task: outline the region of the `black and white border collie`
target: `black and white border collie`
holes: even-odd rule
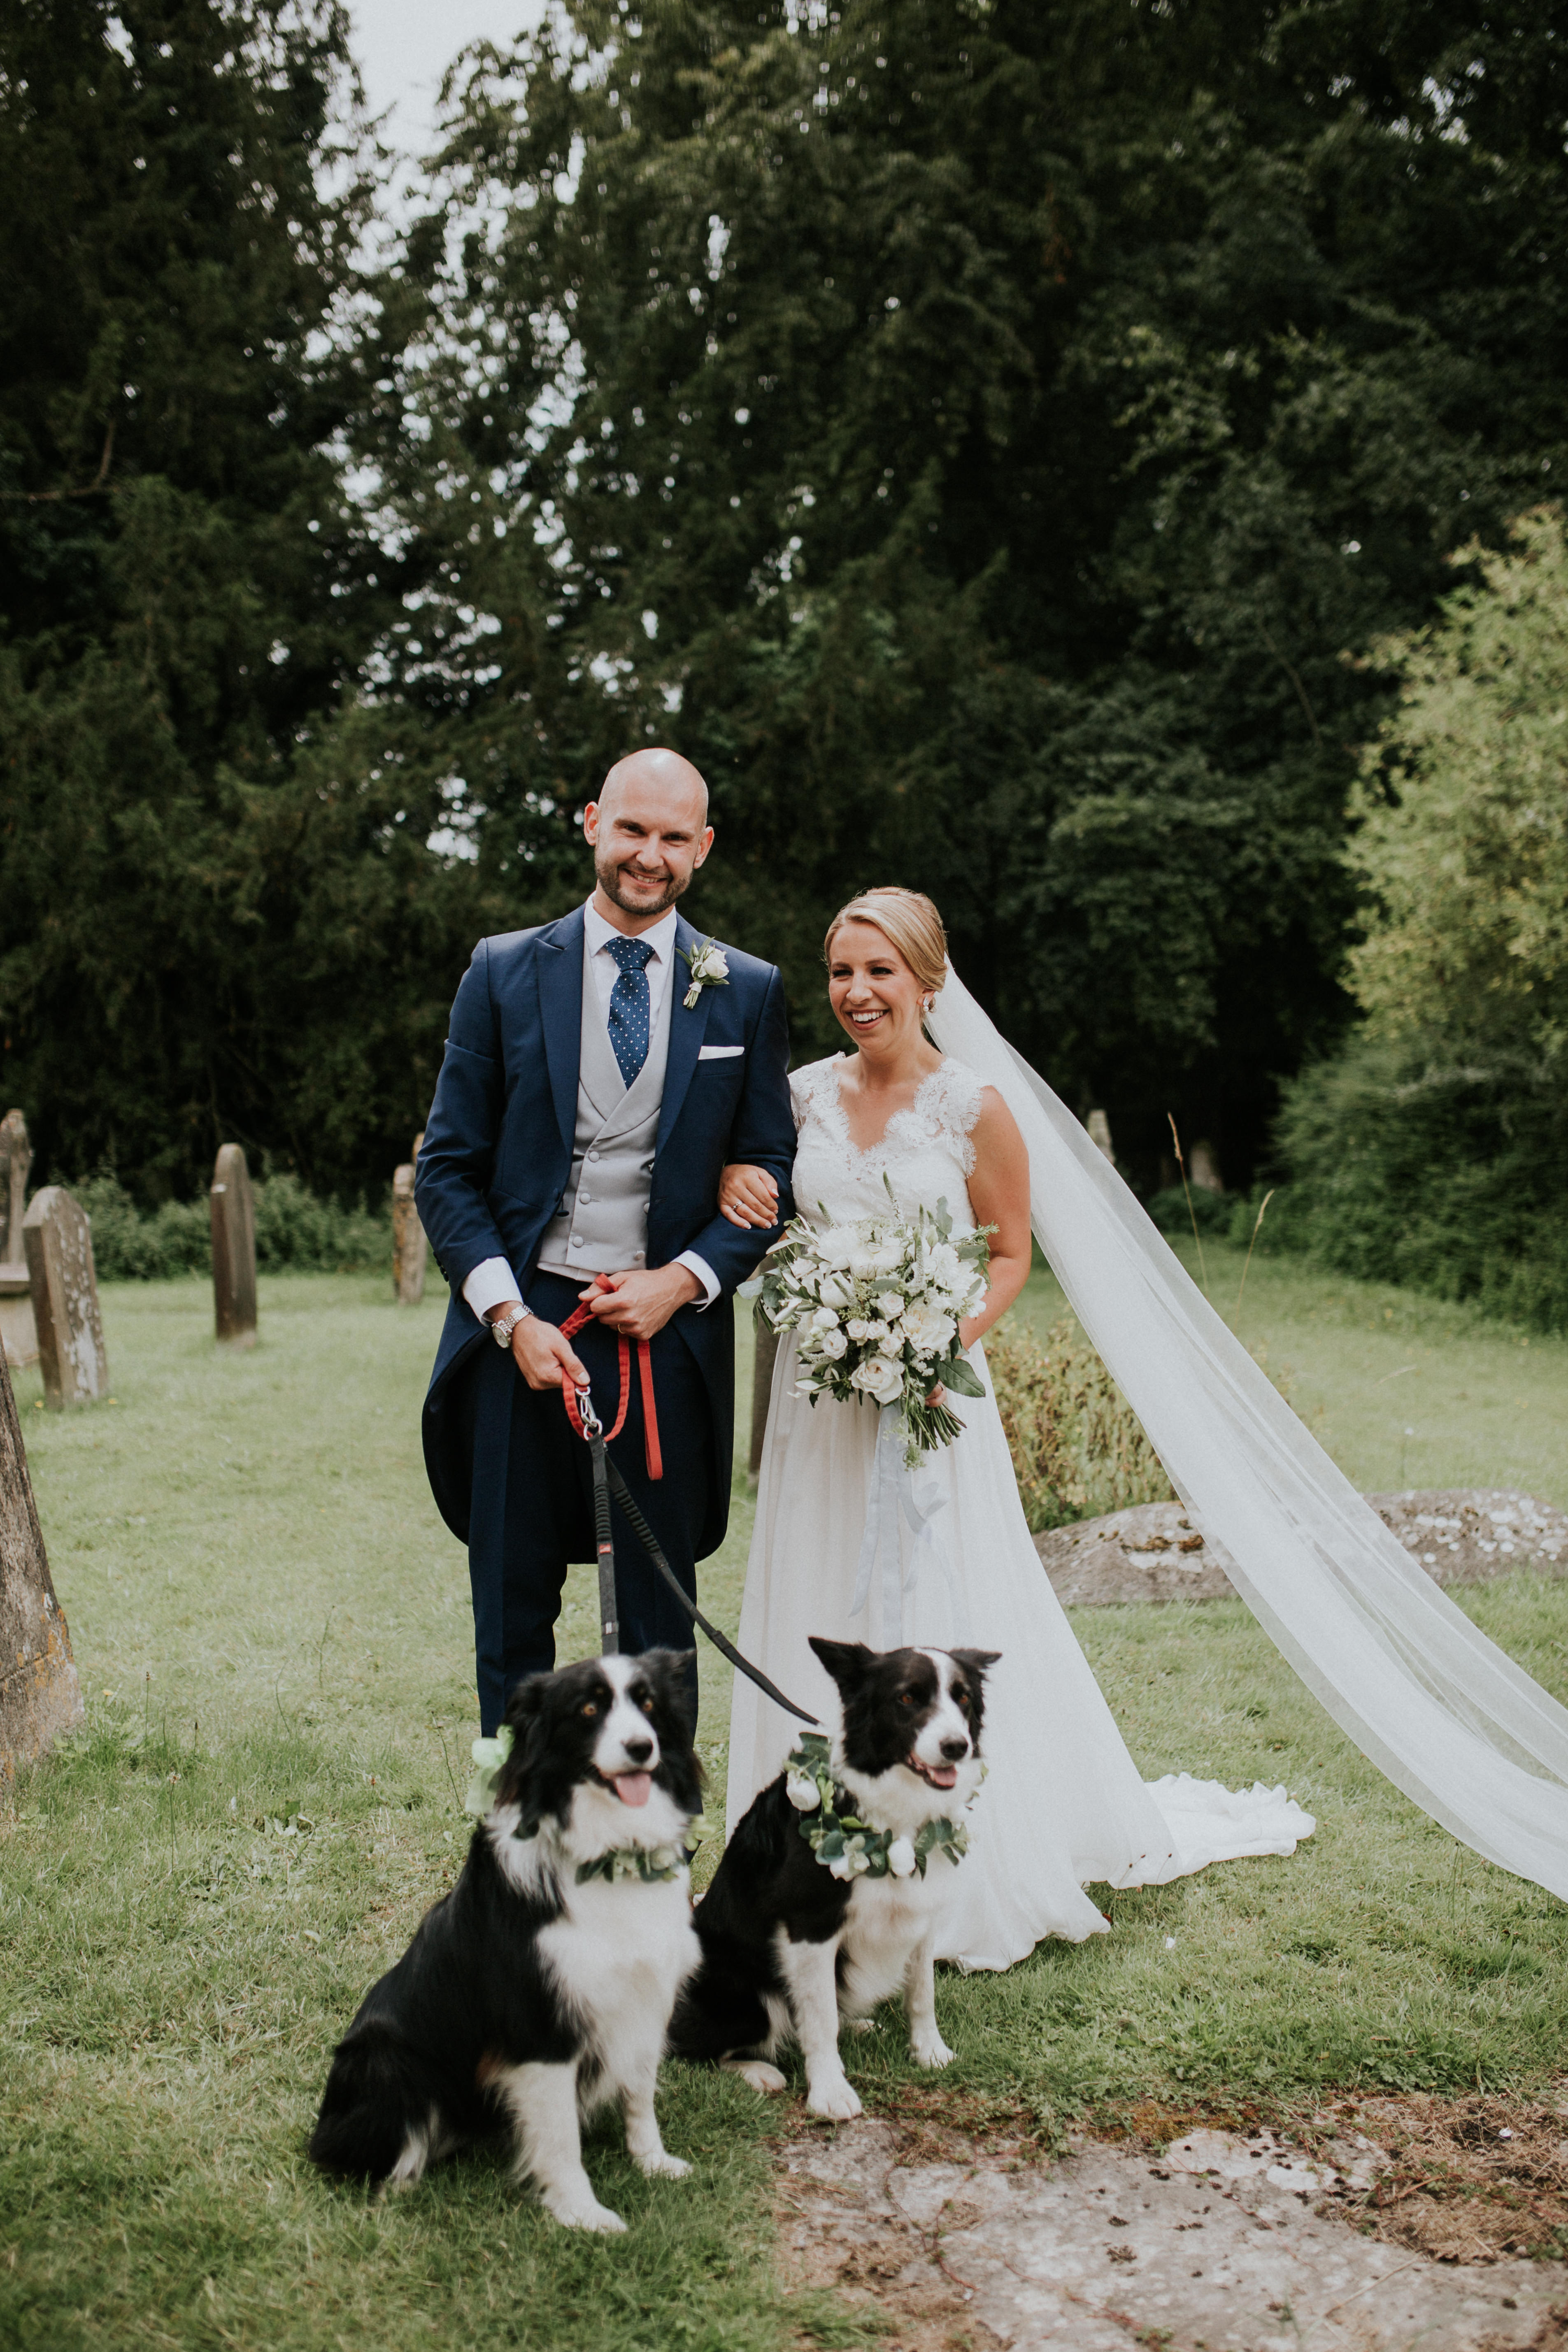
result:
[[[680,2178],[690,2168],[664,2150],[655,2114],[655,2083],[679,1988],[699,1962],[683,1840],[701,1799],[680,1656],[656,1652],[584,1662],[522,1683],[507,1709],[514,1742],[456,1885],[425,1917],[404,1958],[371,1989],[334,2056],[309,2154],[326,2169],[402,2187],[416,2183],[427,2165],[477,2137],[507,2130],[515,2143],[517,2178],[532,2179],[544,2206],[561,2223],[605,2231],[624,2230],[623,2220],[598,2201],[581,2159],[580,2119],[611,2099],[622,2103],[629,2153],[645,2175]],[[583,1865],[633,1847],[649,1852],[670,1876],[577,1876]]]
[[[903,1991],[912,2056],[924,2067],[944,2067],[953,2057],[937,2029],[932,1962],[956,1863],[933,1851],[924,1875],[834,1877],[800,1832],[801,1814],[789,1799],[786,1772],[759,1794],[739,1825],[695,1914],[703,1961],[677,2002],[669,2045],[677,2055],[731,2067],[760,2092],[781,2091],[785,2080],[771,2061],[788,2040],[798,2042],[806,2065],[808,2107],[817,2115],[843,2120],[862,2111],[838,2055],[839,2021],[858,2021],[892,1992]],[[1000,1653],[908,1648],[884,1653],[814,1637],[810,1644],[839,1687],[843,1722],[831,1748],[834,1776],[867,1825],[911,1839],[928,1821],[957,1819],[980,1786],[984,1674]]]

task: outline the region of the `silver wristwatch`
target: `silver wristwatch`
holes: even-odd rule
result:
[[[531,1315],[532,1311],[526,1304],[519,1303],[510,1311],[498,1317],[489,1326],[497,1345],[505,1349],[510,1349],[512,1334],[518,1325]]]

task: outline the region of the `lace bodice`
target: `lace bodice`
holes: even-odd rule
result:
[[[842,1054],[798,1069],[789,1078],[798,1139],[792,1184],[798,1211],[814,1223],[847,1222],[889,1212],[888,1182],[905,1213],[945,1200],[958,1231],[972,1230],[975,1222],[966,1185],[976,1161],[971,1136],[982,1106],[984,1084],[964,1066],[948,1057],[921,1086],[910,1107],[892,1116],[882,1139],[864,1152],[853,1143],[838,1080],[849,1057]]]

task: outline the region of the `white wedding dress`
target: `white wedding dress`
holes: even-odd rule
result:
[[[879,1422],[877,1406],[797,1398],[795,1343],[786,1333],[778,1350],[739,1637],[741,1651],[826,1725],[837,1720],[837,1692],[807,1644],[812,1634],[891,1647],[903,1643],[986,1648],[1003,1654],[988,1676],[983,1746],[991,1770],[973,1810],[972,1851],[952,1876],[942,1955],[971,1969],[1005,1969],[1048,1935],[1080,1940],[1109,1924],[1082,1889],[1091,1880],[1121,1887],[1163,1883],[1219,1860],[1290,1853],[1315,1824],[1280,1789],[1236,1792],[1182,1775],[1143,1783],[1043,1570],[1025,1519],[981,1345],[968,1358],[986,1387],[984,1398],[949,1397],[964,1433],[935,1454],[930,1472],[946,1502],[936,1516],[940,1559],[922,1558],[910,1582],[875,1575],[858,1615],[852,1612]],[[889,1183],[903,1213],[945,1200],[958,1230],[975,1224],[967,1188],[983,1081],[949,1057],[869,1151],[853,1145],[838,1087],[843,1055],[794,1073],[791,1082],[799,1139],[793,1187],[802,1214],[837,1223],[888,1212]],[[735,1677],[728,1784],[728,1830],[781,1768],[800,1727],[743,1677]],[[907,1565],[914,1540],[900,1521],[898,1538]]]

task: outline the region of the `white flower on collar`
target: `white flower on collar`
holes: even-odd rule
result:
[[[711,939],[698,940],[689,951],[684,949],[678,950],[689,965],[691,979],[683,999],[684,1009],[694,1009],[704,987],[729,984],[729,968],[726,954]]]

